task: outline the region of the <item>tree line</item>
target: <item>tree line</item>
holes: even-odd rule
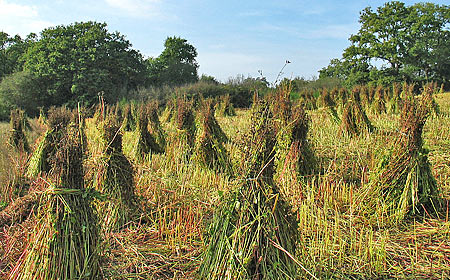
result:
[[[79,103],[89,106],[97,102],[99,93],[103,94],[108,102],[115,102],[137,88],[153,85],[164,85],[175,86],[194,82],[198,80],[196,59],[197,53],[196,49],[184,39],[177,37],[168,37],[164,44],[164,49],[160,56],[145,59],[139,51],[133,49],[131,43],[122,35],[118,32],[108,32],[106,23],[90,22],[72,23],[66,26],[62,25],[45,29],[39,35],[31,34],[24,39],[17,35],[13,37],[4,32],[0,32],[0,118],[4,119],[12,108],[21,107],[30,115],[36,115],[41,107],[67,105],[72,107]]]
[[[237,106],[249,106],[252,91],[266,91],[272,87],[264,78],[239,77],[224,84],[218,83],[213,77],[207,76],[198,77],[197,49],[185,39],[176,36],[167,38],[164,43],[164,49],[158,57],[145,58],[120,32],[109,32],[106,23],[90,22],[78,22],[71,24],[47,28],[38,35],[33,33],[24,38],[0,32],[0,120],[8,119],[11,108],[21,107],[31,116],[38,115],[40,108],[64,105],[72,107],[80,103],[88,107],[96,103],[100,93],[108,103],[131,98],[136,91],[139,98],[146,94],[167,95],[171,88],[186,85],[181,92],[188,93],[199,92],[206,97],[229,94]],[[350,46],[344,50],[341,59],[332,59],[327,67],[320,70],[319,80],[308,80],[298,77],[281,83],[291,83],[293,91],[303,88],[310,88],[342,86],[350,87],[360,84],[374,84],[387,86],[395,82],[424,83],[432,81],[442,84],[448,89],[450,84],[450,6],[430,3],[420,3],[408,6],[398,1],[391,1],[374,10],[370,6],[361,11],[359,33],[349,36]],[[199,80],[200,85],[191,85]]]

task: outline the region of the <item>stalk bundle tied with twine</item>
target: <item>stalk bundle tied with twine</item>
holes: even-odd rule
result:
[[[202,103],[201,108],[197,114],[197,119],[196,123],[197,127],[196,131],[195,144],[193,158],[195,161],[208,168],[225,171],[231,171],[231,164],[226,150],[224,145],[228,140],[228,138],[219,125],[214,115],[213,105],[211,100],[203,100]]]
[[[99,218],[102,222],[102,229],[107,232],[118,230],[127,223],[138,213],[137,208],[137,198],[135,194],[133,182],[133,168],[131,164],[122,152],[122,136],[118,120],[113,117],[107,117],[106,120],[98,124],[102,141],[104,145],[99,166],[95,166],[97,170],[94,182],[94,187],[107,197],[96,202],[97,210],[99,214]]]
[[[381,163],[376,182],[381,189],[385,200],[387,209],[396,223],[402,220],[408,215],[422,213],[424,209],[430,213],[435,211],[439,204],[439,196],[436,182],[432,174],[426,151],[423,147],[422,131],[426,121],[430,113],[432,99],[431,92],[425,91],[420,98],[415,97],[411,97],[404,99],[400,120],[400,132],[391,152]]]
[[[48,128],[44,135],[42,136],[36,149],[33,153],[28,164],[26,175],[29,177],[36,177],[40,172],[48,173],[52,167],[51,161],[55,156],[57,149],[56,147],[64,136],[68,125],[71,121],[78,122],[74,114],[64,107],[54,108],[54,107],[49,110],[47,124],[48,122]]]
[[[276,95],[271,107],[273,112],[276,137],[276,145],[275,165],[276,167],[275,180],[281,188],[285,187],[292,188],[299,185],[301,177],[312,174],[315,168],[316,160],[307,139],[310,119],[304,110],[302,106],[293,106],[288,94],[279,91]]]
[[[349,135],[358,135],[365,131],[372,132],[374,128],[371,123],[366,114],[361,104],[360,93],[360,87],[355,87],[352,91],[351,98],[347,102],[344,108],[340,128],[340,133],[346,133]]]
[[[297,232],[296,224],[286,203],[273,183],[273,168],[274,150],[273,119],[268,105],[260,101],[253,107],[252,125],[249,133],[246,138],[244,150],[247,156],[243,173],[242,185],[228,195],[219,206],[214,216],[210,229],[210,239],[200,269],[200,278],[205,279],[294,279],[296,275],[296,265],[290,253],[295,253]]]
[[[91,204],[95,192],[85,189],[83,175],[83,132],[78,125],[70,123],[58,143],[53,143],[55,149],[54,158],[48,159],[51,167],[49,174],[48,188],[41,198],[37,215],[37,222],[28,247],[24,252],[10,275],[10,279],[100,279],[100,270],[98,248],[99,240],[97,218]]]
[[[11,110],[10,119],[11,133],[9,143],[20,152],[26,152],[26,153],[30,152],[30,147],[24,132],[27,120],[26,119],[25,112],[19,109]]]

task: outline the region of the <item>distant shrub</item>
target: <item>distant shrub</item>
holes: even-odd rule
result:
[[[144,102],[152,100],[157,100],[160,104],[165,105],[168,100],[175,95],[176,88],[165,85],[163,86],[159,86],[141,87],[129,93],[127,97],[128,100],[135,100],[139,102]]]
[[[8,120],[10,111],[16,108],[21,108],[31,117],[39,116],[39,107],[47,105],[44,99],[41,97],[43,92],[40,86],[40,83],[38,78],[30,73],[26,72],[17,72],[8,76],[4,77],[0,84],[0,120]]]
[[[184,95],[188,97],[192,97],[201,96],[205,98],[213,98],[225,94],[224,90],[222,86],[213,82],[205,81],[200,81],[195,83],[184,86],[177,89],[178,93]]]

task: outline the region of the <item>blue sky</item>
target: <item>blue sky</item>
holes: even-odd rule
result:
[[[0,29],[11,35],[19,34],[24,37],[31,32],[39,33],[44,28],[57,25],[90,20],[107,23],[109,31],[120,31],[144,56],[158,56],[163,49],[163,42],[169,36],[178,36],[186,39],[197,48],[198,53],[199,73],[211,75],[223,81],[238,74],[256,77],[260,69],[270,82],[274,81],[286,59],[292,61],[284,70],[284,77],[298,76],[308,78],[318,75],[317,71],[328,65],[330,59],[340,57],[343,49],[348,46],[348,37],[359,30],[358,20],[360,11],[367,6],[374,8],[382,5],[385,1],[317,0],[280,0],[276,1],[236,0],[221,1],[193,0],[80,0],[76,1],[50,0],[0,0]],[[439,4],[448,4],[448,1],[433,1]],[[409,5],[420,1],[403,1]]]

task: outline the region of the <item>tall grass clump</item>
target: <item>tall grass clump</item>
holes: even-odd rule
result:
[[[148,129],[150,133],[154,138],[156,143],[159,147],[158,151],[162,153],[165,149],[166,145],[166,139],[165,132],[162,127],[159,119],[158,110],[159,106],[157,102],[155,101],[154,101],[147,104],[147,112],[149,121],[148,128]]]
[[[273,182],[275,136],[273,132],[273,119],[268,104],[260,101],[253,105],[252,124],[246,139],[244,149],[246,157],[242,177],[242,185],[230,193],[219,206],[215,213],[210,229],[210,239],[200,269],[200,278],[205,279],[294,279],[296,275],[296,268],[291,254],[295,253],[297,233],[296,224],[284,199]]]
[[[438,204],[438,191],[436,181],[432,174],[430,164],[427,157],[427,152],[423,147],[423,141],[422,134],[425,123],[430,113],[430,108],[432,100],[431,92],[425,90],[420,99],[412,97],[407,98],[403,101],[403,105],[400,118],[400,132],[389,155],[381,162],[376,183],[381,188],[382,194],[385,200],[385,207],[394,219],[395,222],[401,221],[408,215],[423,213],[424,210],[430,213],[435,211]]]
[[[27,120],[26,119],[25,112],[19,109],[12,109],[10,116],[10,122],[11,132],[9,142],[17,151],[22,152],[26,152],[26,153],[30,152],[30,147],[24,132]]]
[[[312,174],[314,172],[316,160],[307,139],[310,119],[301,105],[294,106],[290,100],[289,96],[289,92],[279,91],[272,103],[272,109],[274,117],[274,122],[276,137],[276,144],[275,167],[276,169],[275,180],[281,187],[290,188],[299,187],[301,177]]]
[[[122,124],[124,131],[134,131],[136,128],[136,118],[133,112],[135,110],[134,105],[134,103],[129,103],[125,104],[122,110],[122,120],[123,118]]]
[[[223,95],[218,97],[218,101],[215,107],[215,115],[224,117],[227,116],[235,116],[236,114],[233,104],[231,103],[231,99],[229,95],[227,94],[228,95]]]
[[[118,230],[131,220],[137,214],[137,198],[134,191],[133,168],[131,164],[122,152],[122,133],[117,119],[112,116],[97,125],[100,132],[103,149],[100,159],[98,159],[99,165],[95,167],[96,171],[94,185],[94,187],[106,197],[96,203],[99,219],[102,223],[102,228],[107,232]]]
[[[342,117],[340,128],[340,133],[346,133],[349,135],[358,135],[365,131],[373,131],[374,129],[363,108],[361,104],[360,95],[360,87],[355,87],[352,91],[351,98],[348,100],[343,112]]]
[[[317,101],[318,103],[318,107],[322,107],[326,109],[329,114],[334,122],[338,123],[340,120],[336,110],[336,103],[328,89],[324,88],[322,92]]]
[[[48,159],[52,167],[49,176],[45,182],[47,187],[42,196],[37,213],[37,221],[31,237],[29,245],[10,274],[10,279],[101,279],[100,273],[99,258],[97,245],[99,241],[97,219],[91,205],[92,192],[85,189],[83,175],[83,133],[78,124],[71,122],[59,141],[54,143],[55,151],[53,157]],[[61,120],[49,118],[49,122],[61,123]],[[60,114],[53,117],[62,117]]]
[[[214,108],[211,100],[207,99],[202,101],[201,109],[197,112],[195,145],[194,146],[193,160],[197,162],[202,166],[213,169],[224,171],[230,171],[231,165],[227,151],[224,145],[228,140],[228,138],[221,128],[214,115]]]
[[[54,107],[49,110],[48,114],[47,125],[48,127],[46,131],[39,141],[37,146],[30,159],[26,173],[27,177],[36,177],[40,172],[48,173],[51,168],[50,159],[54,158],[56,151],[56,146],[63,137],[66,132],[66,128],[74,116],[69,110],[64,107],[55,108]]]
[[[181,161],[186,163],[190,161],[192,154],[194,150],[196,129],[195,124],[195,114],[193,108],[193,102],[188,100],[184,97],[178,97],[175,102],[174,110],[170,124],[173,129],[169,135],[167,147],[168,157],[172,159],[175,162]]]
[[[137,122],[136,131],[135,157],[138,161],[142,161],[145,157],[151,153],[162,153],[163,149],[157,143],[154,136],[150,133],[148,129],[149,121],[148,108],[142,103],[138,110]]]
[[[376,114],[386,113],[386,99],[387,97],[385,91],[382,86],[377,86],[377,87],[375,91],[374,99],[372,105],[372,112]]]

